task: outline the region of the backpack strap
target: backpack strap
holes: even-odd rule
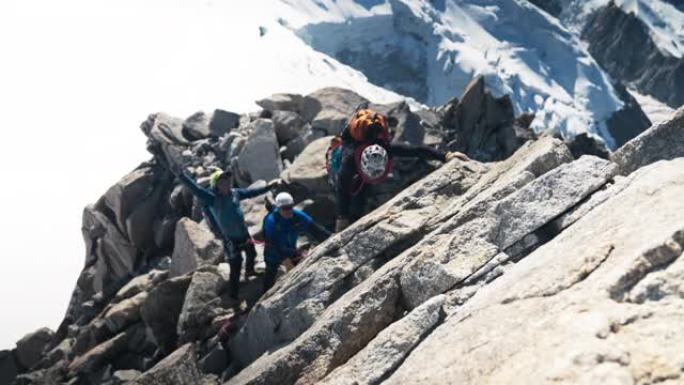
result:
[[[334,151],[340,147],[342,145],[343,141],[341,137],[342,136],[336,136],[331,139],[331,140],[327,150],[326,149],[325,160],[326,158],[325,167],[327,172],[330,173],[331,169],[331,159]]]

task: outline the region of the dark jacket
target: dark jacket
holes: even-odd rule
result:
[[[209,222],[211,229],[224,239],[241,240],[248,238],[250,236],[244,221],[244,215],[240,205],[240,201],[261,195],[269,191],[268,187],[253,189],[232,188],[229,195],[222,196],[213,190],[202,187],[195,180],[185,173],[180,173],[179,178],[201,202],[205,216]]]
[[[337,216],[342,217],[349,218],[351,202],[356,196],[360,196],[361,190],[363,186],[359,187],[359,182],[355,180],[358,172],[356,164],[355,154],[357,147],[362,144],[354,140],[346,131],[342,135],[343,141],[342,148],[341,163],[335,191],[337,207]],[[384,147],[390,157],[411,157],[425,159],[438,160],[444,162],[446,161],[446,153],[427,146],[416,146],[403,144],[387,143],[380,141],[371,144],[378,144]]]
[[[314,237],[317,241],[321,242],[331,235],[326,229],[315,223],[309,215],[298,209],[293,209],[293,217],[290,219],[286,219],[280,215],[279,209],[277,208],[266,216],[263,227],[265,242],[264,257],[267,263],[272,264],[279,264],[282,260],[296,256],[297,250],[297,240],[300,235],[305,233]]]

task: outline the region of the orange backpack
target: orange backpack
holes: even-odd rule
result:
[[[373,143],[378,142],[387,145],[391,142],[391,135],[387,121],[385,116],[370,109],[360,109],[355,112],[347,126],[347,129],[351,137],[358,142],[355,152],[355,160],[358,171],[359,167],[361,154],[364,148]],[[337,182],[338,173],[341,167],[342,148],[343,140],[341,136],[335,136],[331,141],[326,152],[326,168],[328,175],[328,181],[331,186],[336,186]],[[370,179],[364,176],[362,172],[356,172],[360,182],[356,192],[360,191],[364,184],[377,184],[383,182],[389,174],[392,168],[392,162],[390,158],[386,172],[382,177],[375,179]],[[377,129],[378,126],[380,129],[373,138],[368,138],[367,134],[370,129]]]
[[[357,142],[363,142],[379,140],[388,144],[391,139],[390,130],[385,116],[370,109],[362,109],[357,111],[349,123],[348,128],[350,134]],[[382,130],[376,134],[375,138],[368,138],[367,134],[370,129],[379,126]]]

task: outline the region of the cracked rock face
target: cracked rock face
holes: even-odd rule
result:
[[[675,113],[674,118],[669,121],[652,127],[628,143],[613,154],[611,158],[615,162],[620,166],[621,173],[625,175],[656,161],[663,159],[673,159],[684,156],[684,106]]]
[[[268,383],[269,378],[279,377],[280,383],[316,383],[334,369],[336,360],[320,358],[313,361],[309,348],[320,357],[329,355],[318,349],[322,334],[327,342],[338,338],[337,327],[329,328],[331,315],[377,312],[378,306],[357,310],[349,306],[378,291],[380,282],[397,281],[402,301],[394,304],[395,312],[418,306],[433,295],[447,291],[460,280],[456,277],[451,283],[439,286],[429,279],[430,286],[406,277],[420,277],[426,274],[422,267],[441,263],[444,259],[438,250],[445,237],[463,231],[484,245],[489,239],[490,232],[479,233],[468,230],[474,222],[482,223],[481,217],[491,217],[494,224],[530,212],[533,218],[527,226],[519,229],[521,238],[581,201],[584,197],[607,181],[615,172],[614,164],[589,156],[573,162],[566,147],[558,140],[545,138],[523,148],[509,160],[485,169],[475,163],[450,163],[336,237],[337,244],[332,240],[318,248],[302,268],[263,299],[249,315],[247,322],[235,340],[234,351],[242,363],[248,363],[265,351],[271,350],[270,354],[263,355],[234,378],[231,383]],[[344,279],[375,256],[392,248],[398,255],[352,289],[347,288],[355,282]],[[461,281],[488,261],[480,252],[462,256],[472,267],[469,274],[464,269]],[[573,175],[586,172],[590,175],[575,188],[565,188],[564,180],[573,181]],[[284,377],[274,369],[296,363],[295,377]],[[538,190],[547,204],[531,205],[525,202],[541,198],[529,192]],[[492,257],[512,240],[488,247]],[[388,375],[402,359],[401,355],[384,368]],[[498,209],[509,197],[511,206],[523,211]],[[376,318],[376,322],[366,326],[374,328],[388,326]],[[359,335],[350,336],[362,346],[368,343]],[[289,342],[283,349],[274,351],[270,349]],[[549,185],[545,191],[535,184]],[[543,192],[554,190],[558,196]],[[413,242],[400,242],[407,237]],[[413,272],[409,266],[417,266]]]
[[[442,320],[443,314],[442,307],[445,301],[445,295],[438,295],[418,307],[398,321],[390,325],[381,332],[362,350],[351,359],[328,375],[320,384],[331,385],[355,385],[379,383],[387,375],[397,368],[416,345]]]
[[[363,266],[370,267],[373,260],[382,260],[407,248],[431,227],[427,222],[449,204],[449,198],[460,194],[474,184],[482,173],[486,172],[486,167],[474,162],[465,166],[455,161],[444,166],[429,178],[415,184],[375,211],[316,249],[306,258],[303,264],[291,273],[291,279],[279,281],[274,288],[266,294],[250,313],[246,325],[237,335],[234,344],[243,348],[234,349],[239,362],[249,363],[266,351],[284,342],[289,342],[305,331],[330,303],[349,289],[348,277]]]
[[[391,384],[419,383],[424,384],[444,384],[447,377],[460,384],[505,383],[522,377],[531,383],[554,383],[594,384],[612,378],[616,384],[649,383],[656,378],[670,379],[673,384],[681,380],[681,352],[675,353],[675,346],[684,346],[684,333],[674,325],[684,321],[684,305],[677,281],[664,281],[679,275],[684,238],[683,200],[674,198],[684,192],[684,159],[656,163],[629,176],[628,186],[548,243],[519,262],[501,277],[474,295],[466,304],[459,308],[420,345],[386,383]]]
[[[276,378],[282,384],[461,384],[510,383],[523,377],[531,383],[593,384],[610,380],[618,384],[651,383],[654,379],[681,380],[681,355],[671,346],[683,346],[682,333],[668,331],[684,318],[681,273],[684,200],[675,198],[684,192],[684,158],[656,162],[625,177],[618,177],[618,164],[589,155],[573,161],[566,146],[550,138],[543,138],[522,148],[506,161],[479,169],[468,178],[445,178],[447,172],[473,172],[474,163],[447,165],[313,252],[314,256],[275,288],[253,310],[232,347],[245,367],[229,384],[265,384]],[[376,318],[368,327],[383,329],[370,341],[361,334],[342,334],[355,340],[360,348],[344,362],[336,361],[328,346],[340,338],[338,323],[350,312],[366,317],[381,306],[360,309],[350,306],[377,291],[379,283],[397,281],[401,299],[396,303],[392,322]],[[356,272],[365,269],[371,257],[385,252],[388,238],[397,241],[397,223],[410,223],[416,226],[410,243],[394,245],[394,257],[356,278]],[[442,197],[427,185],[446,179],[460,185]],[[382,222],[393,208],[401,208],[394,221]],[[647,156],[636,149],[635,156]]]
[[[227,158],[239,157],[256,127],[284,117],[310,122],[354,105],[354,95],[330,89],[305,97],[283,94],[259,102],[275,110],[240,117],[239,125],[221,138],[188,139],[179,121],[159,113],[143,124],[156,156],[115,185],[100,201],[85,210],[83,230],[87,247],[86,262],[64,322],[56,332],[40,331],[22,339],[14,350],[0,352],[0,378],[16,377],[19,384],[88,383],[281,385],[474,384],[595,384],[681,384],[684,380],[684,256],[684,154],[681,149],[682,111],[671,121],[651,128],[605,160],[590,154],[576,158],[564,142],[544,136],[524,144],[510,158],[492,163],[452,160],[426,175],[426,168],[411,167],[416,179],[402,176],[407,184],[416,181],[364,217],[311,250],[302,262],[278,279],[276,285],[259,299],[260,277],[244,277],[243,293],[248,309],[227,298],[228,264],[222,264],[222,246],[193,213],[198,207],[163,165],[170,159],[186,158],[188,170],[203,184],[211,166],[228,167]],[[308,194],[318,218],[332,214],[322,157],[328,138],[314,140],[281,174]],[[262,197],[243,202],[249,230],[257,237],[265,210]],[[395,105],[398,125],[406,129],[413,113]],[[156,242],[160,232],[169,232],[166,242]],[[295,133],[280,130],[281,139]]]

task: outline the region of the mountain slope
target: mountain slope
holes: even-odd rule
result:
[[[593,0],[589,1],[571,0],[531,0],[537,5],[558,18],[565,26],[579,34],[587,42],[589,51],[610,75],[642,93],[651,95],[675,108],[684,104],[684,96],[681,91],[684,87],[684,14],[681,10],[681,3],[673,4],[660,0]],[[679,5],[679,10],[673,5]]]
[[[352,1],[336,2],[338,8],[320,5],[318,11],[328,16],[307,21],[305,17],[294,18],[295,22],[287,24],[313,47],[363,72],[371,82],[409,96],[429,105],[441,104],[461,93],[474,76],[484,75],[488,88],[497,96],[510,95],[517,115],[524,113],[535,113],[532,128],[539,132],[550,130],[568,138],[585,132],[605,142],[609,148],[614,148],[650,124],[644,115],[632,120],[635,127],[626,136],[617,132],[624,127],[610,126],[609,120],[618,111],[638,105],[615,90],[609,78],[585,50],[576,35],[562,27],[556,20],[523,0],[489,1],[482,0],[429,2],[417,0],[393,0],[383,5],[368,9],[356,9]],[[316,8],[316,1],[287,1],[295,14],[297,8]]]
[[[671,40],[671,46],[665,47],[653,33],[649,34],[649,25],[634,13],[626,13],[623,9],[613,5],[599,9],[589,17],[582,34],[583,38],[589,42],[589,50],[610,74],[644,93],[651,95],[675,108],[684,104],[684,59],[676,40]]]
[[[473,384],[496,378],[543,378],[554,375],[582,376],[588,373],[623,373],[624,367],[602,367],[604,360],[577,360],[577,356],[607,355],[605,341],[623,325],[627,333],[617,335],[628,372],[679,379],[678,357],[670,352],[681,336],[670,331],[684,319],[682,300],[682,193],[684,108],[668,122],[651,128],[613,154],[613,161],[588,155],[575,158],[566,144],[553,137],[530,138],[494,163],[454,160],[441,165],[418,159],[398,159],[388,182],[374,187],[368,215],[309,251],[303,262],[282,276],[271,290],[262,296],[261,277],[241,276],[241,303],[228,296],[229,265],[223,261],[222,243],[202,222],[200,205],[169,171],[171,161],[204,184],[215,167],[232,170],[239,186],[257,185],[280,174],[301,207],[323,224],[336,218],[324,164],[330,136],[319,137],[320,121],[343,121],[363,98],[346,89],[326,88],[307,95],[279,94],[257,101],[265,110],[242,115],[220,110],[182,120],[163,113],[152,114],[141,126],[152,157],[112,186],[96,203],[85,207],[82,226],[87,255],[64,320],[56,333],[43,328],[21,339],[12,351],[0,351],[0,377],[22,385],[55,384],[217,385],[318,384],[441,383],[444,377],[433,372],[460,373]],[[472,123],[472,136],[487,142],[498,136],[495,129],[513,118],[481,126],[493,102],[480,80],[473,82],[459,104],[439,107]],[[402,103],[373,106],[388,113],[403,136],[435,142],[415,120],[436,113],[430,109],[413,113]],[[251,234],[258,239],[266,210],[263,196],[240,202]],[[547,349],[573,350],[581,343],[581,353],[557,356],[558,365],[548,365]],[[575,322],[578,313],[603,322]],[[504,322],[498,309],[513,313]],[[542,331],[548,334],[541,345],[536,337]],[[588,384],[597,382],[591,377],[573,383]],[[453,349],[463,349],[454,364]],[[511,361],[505,357],[527,352]],[[675,344],[658,343],[665,337]]]

